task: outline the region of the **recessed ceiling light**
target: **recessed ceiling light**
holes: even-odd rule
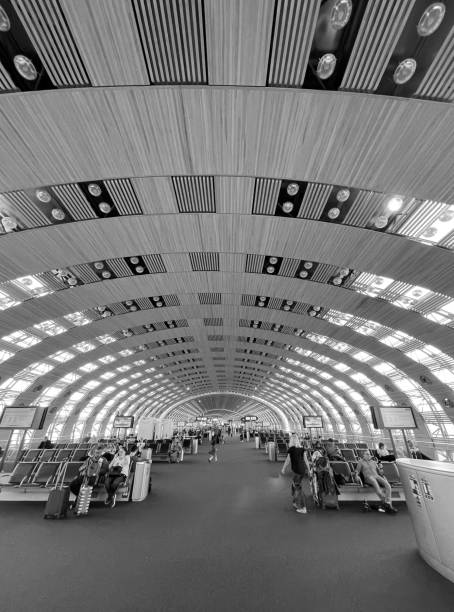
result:
[[[51,196],[49,192],[45,190],[39,189],[35,191],[35,194],[38,200],[44,203],[49,203],[51,200]]]
[[[331,53],[325,54],[319,59],[316,70],[318,77],[323,80],[328,79],[334,72],[336,64],[336,59],[335,55]]]
[[[144,267],[142,266],[137,266],[135,269],[135,271],[139,274],[143,273],[144,271]]]
[[[37,71],[32,61],[27,57],[23,55],[16,55],[13,61],[15,67],[17,71],[24,79],[32,81],[36,79],[38,75]]]
[[[286,305],[283,307],[283,310],[288,311],[290,310],[290,306]]]
[[[9,31],[11,26],[10,21],[8,15],[1,5],[0,8],[0,30],[1,32],[5,32]]]
[[[303,264],[305,269],[309,270],[312,269],[313,265],[313,263],[311,262],[306,262]]]
[[[102,272],[102,277],[107,279],[111,277],[111,272],[107,270],[106,270]]]
[[[319,306],[313,306],[313,310],[317,312],[319,312],[321,309],[321,307]]]
[[[17,221],[14,217],[8,216],[6,216],[1,219],[1,222],[5,232],[10,232],[14,231],[17,227],[18,225]]]
[[[104,263],[102,262],[95,262],[94,265],[95,268],[99,270],[103,269],[104,267]]]
[[[137,311],[137,306],[133,305],[130,307],[130,311]]]
[[[130,306],[133,305],[133,301],[131,300],[129,300],[125,302],[126,306]]]
[[[316,316],[317,313],[313,310],[310,310],[309,312],[309,316],[313,317]]]
[[[328,217],[333,220],[339,217],[340,213],[340,209],[336,207],[332,207],[334,208],[330,208],[328,212]]]
[[[274,273],[275,269],[273,266],[269,266],[266,268],[266,272],[270,274]]]
[[[283,203],[282,208],[283,212],[287,213],[287,214],[291,213],[294,207],[294,205],[292,202],[288,201],[287,201]]]
[[[342,203],[346,201],[347,201],[350,196],[350,190],[345,188],[343,188],[338,191],[336,195],[336,200]]]
[[[65,212],[61,209],[57,208],[53,208],[51,212],[52,217],[57,220],[64,220],[66,216]]]
[[[287,194],[291,196],[295,196],[299,191],[299,185],[296,183],[290,183],[287,187],[286,192],[287,190]]]
[[[299,274],[299,275],[301,278],[305,278],[307,277],[309,273],[307,271],[303,270],[301,270]]]
[[[446,8],[444,2],[437,2],[428,6],[422,15],[417,26],[417,31],[419,35],[423,37],[428,36],[435,32],[442,22],[445,15]]]
[[[259,307],[262,307],[266,304],[262,301],[259,301],[258,304]]]
[[[111,212],[112,208],[112,206],[107,202],[101,202],[99,205],[99,209],[100,209],[102,213],[107,214]]]
[[[352,0],[336,0],[331,10],[330,18],[330,22],[333,28],[337,30],[343,28],[348,22],[351,16],[352,10]]]
[[[99,197],[101,195],[102,191],[100,186],[96,183],[90,183],[88,186],[88,190],[91,195],[95,197]]]
[[[139,263],[139,258],[135,256],[134,257],[130,257],[129,262],[130,260],[130,263],[134,264],[134,265]]]
[[[385,228],[389,221],[389,218],[385,215],[380,215],[374,218],[374,226],[378,228],[379,229],[381,229]]]
[[[260,299],[260,300],[265,301],[266,299],[266,297],[265,296],[261,296]]]
[[[270,257],[269,259],[269,263],[273,265],[275,265],[278,261],[279,260],[275,257]]]
[[[293,305],[293,301],[289,300],[287,300],[286,303],[287,305],[291,306]]]
[[[67,281],[70,286],[75,286],[77,283],[77,279],[73,277],[69,277]]]
[[[342,268],[339,270],[339,274],[342,278],[343,277],[347,276],[350,272],[350,269],[348,268]]]
[[[337,277],[333,278],[333,281],[332,281],[334,285],[339,285],[341,284],[343,279],[341,278],[343,277]]]
[[[403,203],[403,199],[401,197],[397,196],[393,196],[388,202],[386,206],[387,210],[391,212],[395,212],[399,211],[402,207]]]
[[[399,85],[408,82],[413,76],[415,72],[417,65],[416,61],[412,58],[407,58],[399,63],[394,72],[393,77],[394,82]]]
[[[162,307],[163,305],[164,304],[160,301],[159,301],[155,303],[156,307]]]

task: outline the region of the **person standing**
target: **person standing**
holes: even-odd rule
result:
[[[291,488],[292,500],[293,506],[298,513],[307,514],[306,502],[302,486],[304,475],[309,473],[310,468],[308,459],[306,449],[301,447],[298,436],[292,435],[289,442],[288,455],[280,473],[284,474],[287,467],[290,463],[293,474]]]

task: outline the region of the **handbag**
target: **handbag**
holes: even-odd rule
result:
[[[110,468],[109,472],[109,476],[112,476],[117,477],[121,475],[122,467],[120,466],[114,466]]]

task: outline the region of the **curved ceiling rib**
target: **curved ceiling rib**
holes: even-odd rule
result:
[[[111,0],[107,2],[18,0],[5,3],[0,68],[0,403],[49,405],[47,426],[54,436],[76,437],[109,432],[116,412],[188,421],[200,414],[243,415],[252,410],[278,427],[301,430],[303,414],[323,414],[329,432],[345,434],[373,433],[369,408],[374,402],[414,405],[423,436],[454,437],[454,286],[452,275],[454,257],[453,100],[454,9],[446,3],[435,11],[429,0],[397,0],[393,3],[340,0],[249,0],[243,3],[220,0]],[[22,54],[29,49],[29,60],[18,63],[11,54]]]

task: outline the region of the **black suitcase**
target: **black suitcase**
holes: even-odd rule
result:
[[[58,519],[62,518],[66,518],[67,512],[69,508],[70,489],[67,486],[63,486],[67,467],[67,461],[60,468],[57,474],[56,482],[54,488],[50,491],[44,512],[44,518],[54,518]]]

